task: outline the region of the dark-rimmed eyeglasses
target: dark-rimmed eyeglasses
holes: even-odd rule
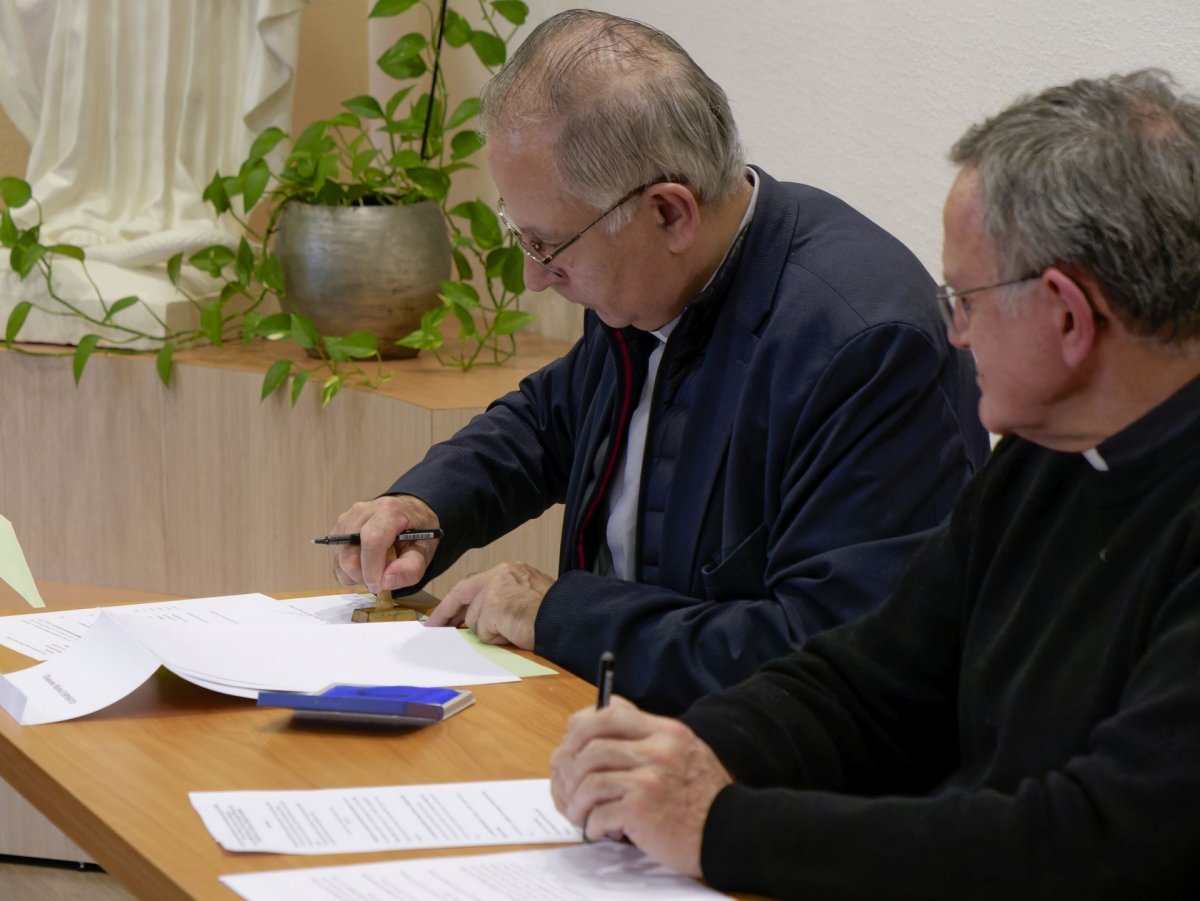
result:
[[[971,310],[968,295],[999,288],[1012,286],[1040,278],[1045,269],[1012,279],[966,290],[958,290],[947,284],[938,286],[936,294],[939,311],[947,328],[954,334],[960,334],[965,331],[969,323]]]
[[[661,176],[629,191],[573,236],[548,250],[542,242],[527,240],[508,218],[504,201],[502,197],[498,200],[497,211],[500,220],[524,255],[558,278],[564,277],[564,273],[550,265],[552,261],[577,241],[588,231],[625,203],[654,185],[674,181],[666,176]]]

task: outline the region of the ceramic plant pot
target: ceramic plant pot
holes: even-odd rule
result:
[[[394,342],[418,328],[423,313],[438,306],[439,283],[451,275],[451,249],[444,220],[437,205],[428,201],[409,205],[337,207],[290,202],[283,210],[273,246],[280,263],[286,295],[283,306],[310,318],[320,333],[337,337],[361,330],[378,336],[380,354],[385,360],[413,357],[417,350],[396,346]]]

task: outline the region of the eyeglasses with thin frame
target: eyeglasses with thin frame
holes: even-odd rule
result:
[[[971,312],[968,295],[999,288],[1012,286],[1040,278],[1049,266],[1014,279],[966,290],[957,290],[948,284],[940,285],[936,293],[939,311],[948,329],[955,335],[961,335],[969,324]],[[1090,294],[1082,283],[1076,280],[1076,284],[1082,292],[1092,312],[1093,320],[1098,328],[1105,328],[1109,321],[1097,308]],[[1061,268],[1063,264],[1052,264]]]
[[[554,276],[560,278],[564,275],[562,271],[551,266],[551,262],[576,242],[588,231],[625,203],[654,185],[672,181],[670,177],[662,176],[633,189],[623,196],[573,236],[560,243],[547,253],[541,242],[527,240],[517,228],[508,219],[503,198],[498,199],[497,210],[500,221],[510,234],[525,256],[539,264]]]
[[[967,296],[979,292],[1012,286],[1040,278],[1044,270],[1040,270],[1013,279],[965,290],[958,290],[947,284],[940,285],[937,289],[936,295],[939,311],[948,329],[954,334],[961,334],[966,329],[970,319],[970,302]]]

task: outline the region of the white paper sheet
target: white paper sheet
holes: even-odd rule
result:
[[[231,875],[219,877],[224,884],[247,901],[459,901],[608,901],[620,897],[666,901],[705,901],[728,897],[656,863],[629,844],[603,842],[557,849],[388,862]]]
[[[30,725],[72,719],[102,709],[133,691],[161,664],[205,688],[241,697],[256,697],[258,690],[318,691],[337,683],[368,685],[462,686],[518,681],[518,677],[474,651],[453,629],[433,629],[414,622],[328,625],[294,611],[290,619],[263,624],[215,625],[152,615],[129,615],[128,608],[105,608],[83,635],[44,663],[0,677],[0,705],[21,724]]]
[[[95,622],[102,608],[126,619],[140,619],[199,624],[238,624],[271,622],[288,623],[303,623],[320,620],[315,610],[309,611],[301,606],[281,602],[258,593],[187,600],[167,601],[99,608],[48,612],[0,617],[0,643],[35,660],[45,660],[66,650],[82,638]]]
[[[103,613],[89,629],[84,640],[79,641],[50,661],[0,677],[0,705],[21,725],[33,725],[76,718],[104,708],[129,694],[148,679],[159,668],[160,660],[130,636],[115,619]]]
[[[155,653],[165,666],[183,676],[194,675],[211,682],[262,690],[319,691],[335,683],[362,685],[462,686],[517,681],[517,677],[474,651],[451,629],[428,628],[417,622],[283,626],[276,625],[184,626],[168,623],[140,621],[127,624],[131,632]]]
[[[453,847],[580,842],[580,831],[555,810],[548,779],[498,781],[289,791],[190,792],[190,800],[214,839],[227,851],[318,854]]]

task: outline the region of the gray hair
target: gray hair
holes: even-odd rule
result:
[[[599,210],[607,207],[633,188],[663,178],[686,183],[702,203],[728,200],[744,176],[745,162],[726,94],[672,38],[646,24],[591,10],[568,10],[545,21],[532,32],[482,92],[484,133],[543,126],[557,129],[554,160],[560,182],[574,198]],[[609,216],[608,227],[613,230],[629,220],[623,209]]]
[[[1200,102],[1175,91],[1173,78],[1162,70],[1148,69],[1100,79],[1083,79],[1021,99],[996,116],[970,128],[949,152],[951,162],[976,170],[985,208],[985,232],[993,247],[1016,276],[1059,263],[1075,264],[1096,279],[1122,322],[1134,333],[1167,343],[1200,338]]]

